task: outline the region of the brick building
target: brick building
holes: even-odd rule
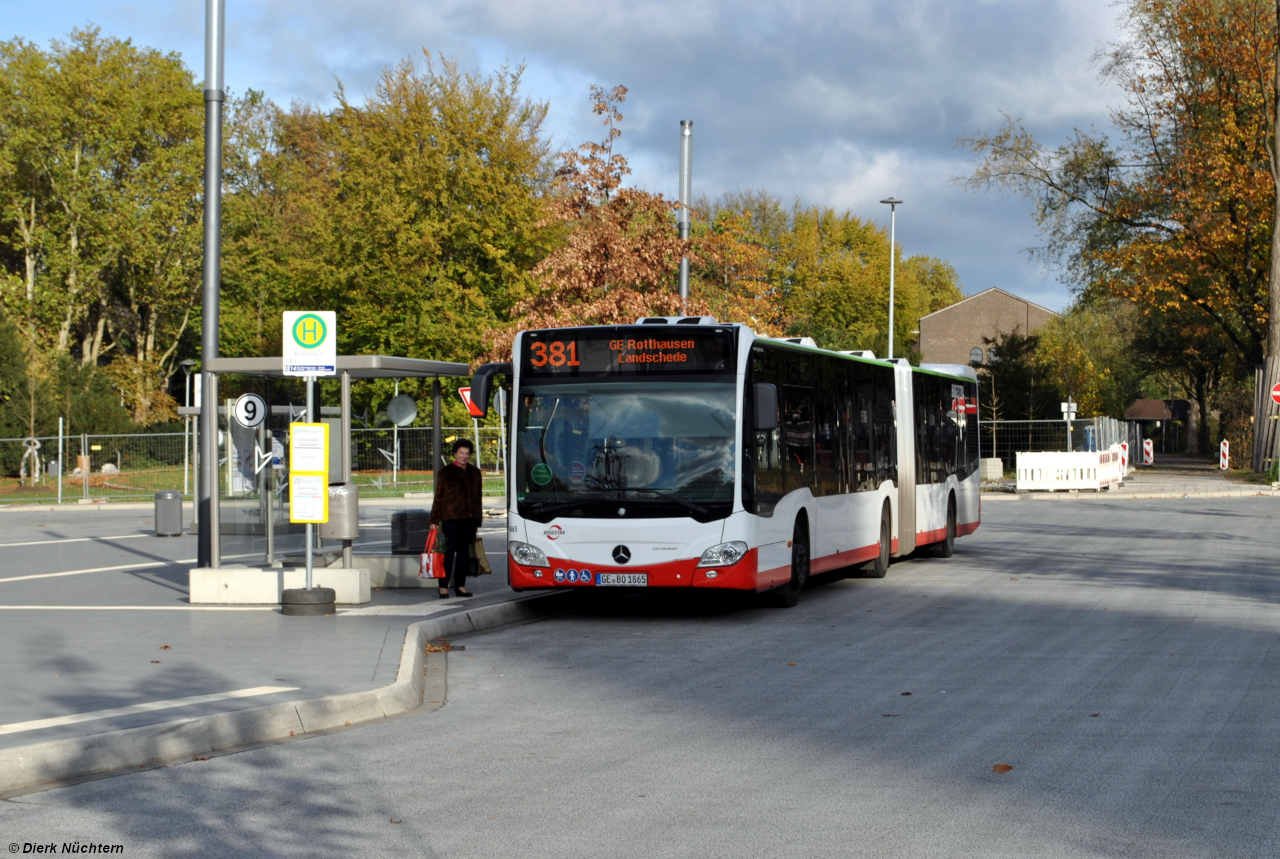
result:
[[[988,349],[982,338],[994,338],[1018,329],[1025,334],[1032,334],[1058,314],[1053,311],[994,287],[920,318],[918,346],[923,363],[967,364],[988,362]]]

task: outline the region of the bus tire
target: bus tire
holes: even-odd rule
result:
[[[892,534],[890,509],[887,501],[882,510],[882,517],[880,526],[879,547],[879,553],[876,559],[864,569],[863,576],[869,578],[884,578],[887,573],[890,561]]]
[[[953,555],[956,532],[956,521],[957,517],[955,495],[949,495],[945,535],[944,539],[932,547],[933,556],[940,558],[949,558]]]
[[[768,593],[770,601],[775,607],[784,608],[794,607],[798,603],[803,589],[808,580],[810,569],[810,558],[807,529],[801,521],[797,520],[793,533],[791,559],[791,578],[788,583]]]

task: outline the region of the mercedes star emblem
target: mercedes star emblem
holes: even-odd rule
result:
[[[625,545],[617,545],[612,551],[612,556],[615,562],[619,564],[624,564],[630,561],[631,555],[630,551]]]

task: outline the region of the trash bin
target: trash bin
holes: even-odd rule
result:
[[[395,512],[392,516],[392,554],[402,554],[417,555],[423,551],[430,526],[430,510],[415,509]]]
[[[154,498],[154,530],[156,536],[182,536],[183,529],[182,493],[174,490],[156,491]]]
[[[319,525],[319,537],[323,540],[357,540],[359,536],[358,507],[358,486],[353,483],[329,484],[328,490],[329,502],[329,512],[328,521]]]

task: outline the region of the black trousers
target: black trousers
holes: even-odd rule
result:
[[[466,578],[470,570],[470,548],[476,537],[477,528],[474,521],[470,519],[444,520],[441,526],[447,547],[444,558],[447,577],[438,581],[438,587],[465,588]]]

